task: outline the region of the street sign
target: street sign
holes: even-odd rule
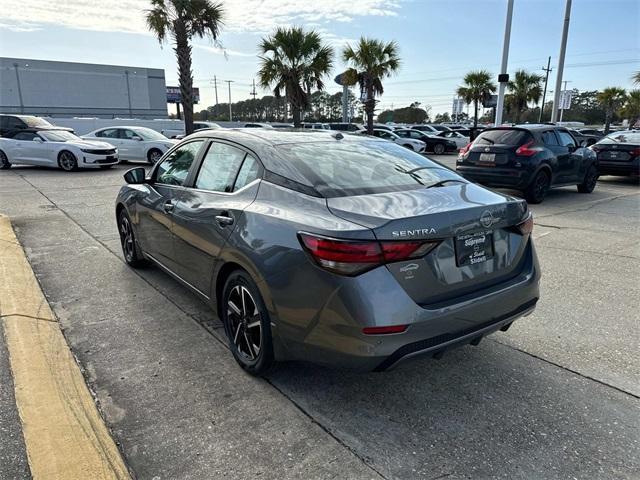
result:
[[[167,103],[181,103],[182,101],[180,87],[167,86],[166,89]],[[193,89],[194,93],[194,103],[199,103],[200,99],[199,92],[199,88],[196,87]]]
[[[558,108],[561,110],[566,110],[570,109],[571,105],[572,97],[572,91],[570,90],[562,90],[560,96],[559,104]]]
[[[498,95],[489,95],[483,100],[482,104],[484,108],[489,108],[496,107],[497,103]]]
[[[465,103],[463,99],[458,98],[454,98],[453,100],[452,113],[454,115],[458,115],[463,113],[463,111]]]

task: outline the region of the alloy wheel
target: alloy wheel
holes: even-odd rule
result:
[[[544,197],[548,188],[548,179],[547,175],[541,172],[535,179],[534,192],[536,198],[539,199],[545,198]]]
[[[155,165],[162,156],[162,152],[158,150],[153,150],[149,153],[148,157],[149,161],[152,165]]]
[[[121,241],[124,255],[127,261],[130,262],[133,260],[135,246],[132,228],[128,218],[124,215],[122,215],[120,225]]]
[[[227,301],[227,317],[230,336],[239,354],[249,361],[255,361],[260,353],[262,338],[262,327],[260,314],[256,303],[248,289],[241,285],[235,285],[230,292]]]
[[[434,153],[439,155],[444,153],[445,149],[445,147],[441,144],[436,144],[434,147]]]
[[[59,163],[62,169],[66,171],[72,171],[76,165],[76,161],[74,155],[69,152],[64,151],[60,155]]]

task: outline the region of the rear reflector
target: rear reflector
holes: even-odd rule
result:
[[[434,241],[389,241],[379,242],[375,240],[359,241],[322,237],[306,233],[298,233],[299,239],[302,245],[320,267],[333,272],[346,275],[355,275],[371,269],[386,263],[401,261],[424,256],[440,242]]]
[[[370,327],[366,327],[362,329],[362,332],[367,335],[378,335],[393,334],[402,333],[408,329],[408,325],[394,325],[392,326]]]
[[[523,222],[517,225],[517,227],[523,235],[528,235],[532,233],[533,227],[534,225],[533,216],[530,212],[529,215],[527,219]]]

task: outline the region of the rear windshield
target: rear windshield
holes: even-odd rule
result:
[[[495,130],[485,130],[477,137],[474,143],[480,145],[514,145],[512,146],[521,145],[530,139],[530,133],[524,130],[514,129],[499,129]]]
[[[51,124],[47,121],[39,117],[31,116],[24,116],[19,118],[29,127],[51,126]]]
[[[640,131],[636,132],[617,132],[610,134],[598,143],[621,143],[636,144],[640,144]]]
[[[387,141],[372,141],[370,142],[319,142],[281,145],[276,148],[304,179],[311,186],[324,197],[332,197],[371,194],[421,188],[446,179],[462,179],[456,173],[406,148]],[[285,172],[274,171],[276,173],[292,178]]]

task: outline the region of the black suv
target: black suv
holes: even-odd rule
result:
[[[51,129],[72,131],[72,129],[55,126],[42,118],[30,115],[18,115],[0,114],[0,137],[6,137],[18,131],[27,130],[33,131]]]
[[[549,125],[519,125],[512,127],[501,127],[484,130],[473,142],[460,151],[457,163],[456,170],[469,180],[492,187],[504,187],[522,191],[528,202],[533,203],[542,202],[549,188],[576,184],[580,193],[590,193],[594,190],[598,177],[598,169],[597,158],[594,152],[578,142],[566,128]]]

